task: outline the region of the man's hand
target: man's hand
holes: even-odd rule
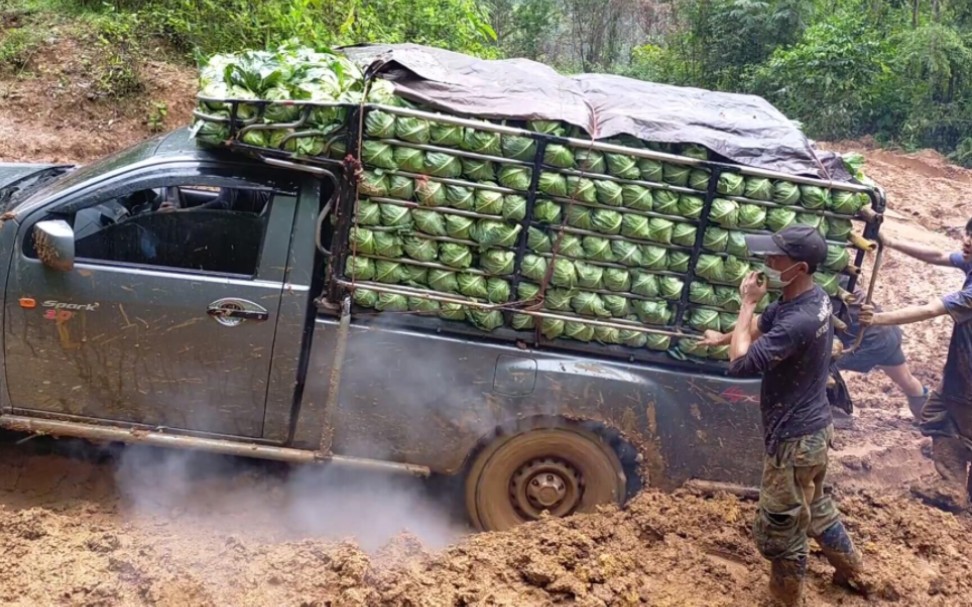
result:
[[[716,347],[729,344],[731,338],[731,334],[726,334],[712,330],[706,330],[703,335],[703,338],[698,342],[699,346],[706,347]]]
[[[741,283],[739,290],[742,301],[742,303],[748,303],[754,306],[760,302],[767,292],[768,286],[768,280],[762,277],[759,272],[750,272]]]
[[[884,234],[879,234],[878,237],[879,242],[886,248],[894,248],[895,241],[891,236]]]
[[[862,326],[867,327],[881,324],[880,321],[881,314],[875,312],[874,306],[869,304],[862,304],[858,317],[859,322]]]

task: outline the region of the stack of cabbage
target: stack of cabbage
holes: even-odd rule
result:
[[[634,330],[646,326],[673,332],[680,313],[685,331],[731,330],[739,307],[738,284],[748,271],[760,268],[747,252],[743,235],[802,223],[818,227],[832,243],[826,270],[817,280],[834,296],[852,256],[845,247],[852,228],[851,219],[867,201],[866,196],[729,173],[719,174],[711,207],[704,213],[712,174],[706,169],[548,142],[537,134],[586,139],[586,134],[557,122],[506,123],[532,132],[513,136],[369,107],[360,158],[363,165],[345,275],[355,282],[354,302],[375,310],[420,313],[471,323],[485,332],[504,327],[558,338],[663,351],[705,358],[726,358],[727,348],[702,349],[690,338],[674,344],[668,336]],[[241,143],[306,156],[344,157],[350,104],[360,104],[364,88],[360,71],[343,57],[287,46],[274,51],[215,56],[201,72],[200,110],[213,117],[229,118],[232,99],[240,100],[235,115],[248,126],[235,134]],[[709,151],[697,145],[661,145],[624,137],[609,142],[629,148],[644,148],[705,160]],[[202,119],[193,128],[199,143],[223,145],[229,136],[228,123]],[[378,80],[369,91],[369,103],[415,108],[394,95],[390,83]],[[473,300],[498,306],[486,308],[436,301],[422,295],[431,292],[459,301]],[[553,314],[557,318],[541,318],[520,312],[525,308]],[[379,291],[377,284],[394,285],[406,295]],[[539,152],[544,168],[535,176],[532,168]],[[629,329],[590,324],[590,320],[608,321]],[[692,249],[699,242],[702,252],[693,260]]]

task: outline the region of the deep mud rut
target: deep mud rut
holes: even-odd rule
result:
[[[755,504],[732,497],[644,491],[625,508],[528,525],[509,533],[472,535],[457,507],[456,487],[446,483],[430,486],[417,480],[345,474],[146,449],[97,449],[74,442],[37,439],[18,446],[7,440],[0,451],[0,605],[261,605],[295,606],[356,605],[754,605],[763,601],[768,568],[751,543],[749,532]],[[834,491],[850,529],[864,551],[876,590],[869,603],[832,586],[823,556],[812,553],[808,605],[972,605],[972,521],[926,507],[909,496],[908,484],[933,472],[926,455],[928,446],[901,411],[905,402],[885,376],[847,377],[858,408],[854,428],[839,431],[839,448],[832,457]],[[0,159],[8,161],[88,161],[147,137],[144,101],[165,100],[170,106],[169,129],[187,120],[193,72],[161,63],[146,64],[147,94],[130,108],[119,108],[87,97],[70,39],[54,42],[35,63],[33,77],[0,79]],[[841,143],[837,149],[866,149],[869,173],[888,190],[892,212],[886,231],[952,248],[972,209],[972,172],[949,166],[935,153],[905,155],[867,149],[862,143]],[[892,252],[882,269],[876,301],[888,307],[922,302],[961,285],[961,276],[947,269],[929,268]],[[929,386],[937,384],[951,323],[943,318],[907,329],[905,347],[917,376]]]

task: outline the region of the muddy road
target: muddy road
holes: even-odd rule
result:
[[[92,447],[78,442],[4,437],[0,454],[0,605],[64,605],[253,606],[460,605],[754,605],[764,598],[768,569],[752,545],[749,532],[755,504],[731,497],[645,491],[626,507],[563,520],[546,520],[506,533],[472,535],[465,523],[456,484],[282,466],[143,448]],[[908,484],[932,472],[926,444],[910,423],[901,396],[883,375],[847,376],[858,410],[854,428],[838,432],[840,444],[832,459],[834,491],[878,585],[870,603],[831,586],[824,557],[812,554],[808,605],[972,605],[972,520],[926,507],[909,496]],[[144,96],[126,108],[86,97],[78,49],[66,38],[51,45],[37,61],[32,77],[0,79],[0,160],[88,161],[148,137],[145,110],[158,100],[168,103],[167,129],[187,121],[193,71],[159,62],[143,65],[147,86]],[[972,172],[950,166],[934,153],[907,155],[870,149],[862,142],[833,144],[838,150],[861,149],[868,157],[868,172],[888,190],[891,211],[888,232],[950,248],[972,210]],[[961,275],[946,269],[925,267],[892,252],[883,268],[876,300],[888,308],[922,301],[961,286]],[[905,348],[917,376],[930,387],[938,383],[952,321],[943,318],[906,329]]]

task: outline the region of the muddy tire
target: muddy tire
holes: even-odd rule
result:
[[[525,522],[538,519],[544,511],[555,517],[568,516],[575,513],[593,511],[598,504],[622,504],[625,494],[626,480],[622,464],[613,449],[597,435],[581,429],[565,427],[536,429],[513,435],[498,437],[475,457],[466,479],[466,506],[471,521],[478,529],[490,531],[505,530]]]

